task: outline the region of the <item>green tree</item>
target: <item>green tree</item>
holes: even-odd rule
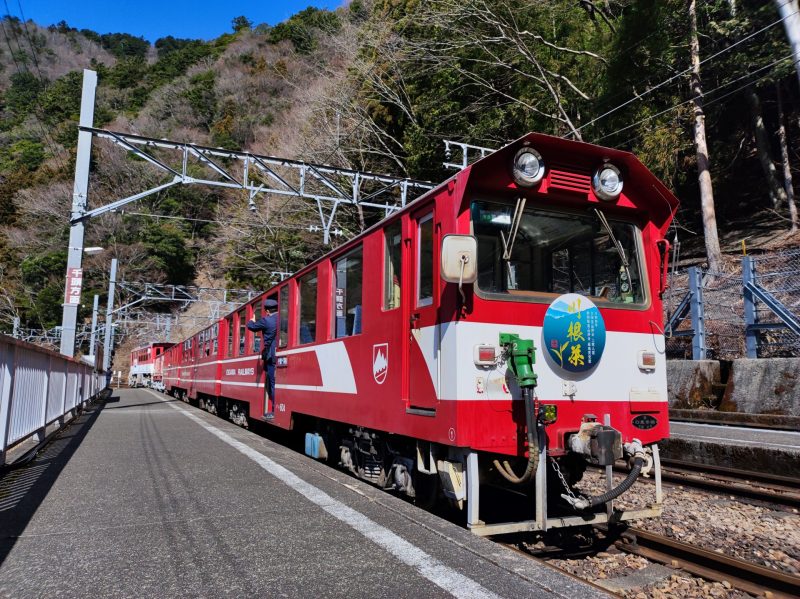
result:
[[[38,78],[28,71],[16,72],[10,76],[10,86],[5,94],[5,101],[6,105],[15,115],[20,116],[33,113],[38,99],[44,88],[44,84]]]
[[[244,16],[236,16],[232,21],[232,27],[234,32],[239,32],[245,30],[250,30],[252,26],[252,22]]]

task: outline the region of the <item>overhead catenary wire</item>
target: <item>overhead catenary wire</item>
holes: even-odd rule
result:
[[[685,69],[657,84],[640,94],[636,95],[622,103],[576,128],[578,132],[591,125],[646,96],[670,83],[691,72],[693,67],[689,67]],[[701,65],[711,61],[765,31],[781,23],[786,19],[799,11],[795,11],[790,14],[776,20],[754,32],[740,39],[719,51],[711,55],[700,61]]]
[[[256,223],[245,221],[226,221],[218,219],[205,219],[179,216],[169,215],[162,215],[149,213],[135,212],[120,210],[120,216],[132,216],[183,221],[198,222],[203,223],[225,225],[236,227],[259,228],[264,225],[260,223]],[[278,224],[268,226],[271,228],[286,230],[309,231],[309,226],[297,225]]]
[[[614,131],[606,134],[601,137],[594,139],[591,143],[596,144],[601,141],[608,138],[675,110],[694,101],[694,97],[671,106],[657,113],[648,116]],[[792,59],[794,55],[790,54],[735,79],[724,83],[710,90],[703,93],[704,97],[735,83],[752,76],[754,74],[764,70],[769,69],[781,63]],[[713,103],[744,89],[768,76],[768,73],[756,79],[717,98],[713,98],[705,102],[705,106],[713,105]]]

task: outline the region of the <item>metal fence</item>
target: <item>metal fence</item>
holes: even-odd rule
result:
[[[673,275],[670,288],[664,298],[668,358],[681,359],[714,359],[729,360],[746,357],[800,357],[800,297],[797,293],[800,288],[800,249],[755,256],[743,256],[739,263],[725,267],[727,272],[715,272],[692,267]]]
[[[0,436],[0,465],[5,464],[9,449],[35,435],[42,441],[47,427],[55,423],[63,425],[66,416],[73,413],[101,390],[104,384],[103,376],[90,365],[68,358],[57,353],[4,335],[0,335]]]

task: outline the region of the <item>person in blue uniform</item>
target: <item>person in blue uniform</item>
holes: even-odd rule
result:
[[[246,325],[249,330],[256,332],[261,331],[263,339],[262,348],[262,358],[267,376],[266,389],[269,399],[270,410],[264,415],[266,419],[274,419],[275,401],[275,353],[277,341],[278,322],[277,303],[274,299],[265,299],[264,304],[264,315],[257,322],[254,317]]]

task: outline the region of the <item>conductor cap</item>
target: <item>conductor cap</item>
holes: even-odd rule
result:
[[[277,308],[278,304],[277,300],[271,299],[266,299],[264,302],[264,308],[269,310]]]

